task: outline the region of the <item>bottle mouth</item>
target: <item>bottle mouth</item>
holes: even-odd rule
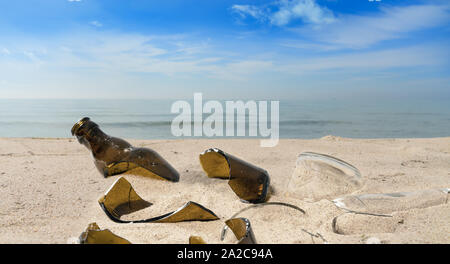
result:
[[[71,132],[73,136],[76,135],[79,130],[86,122],[90,121],[90,118],[89,117],[85,117],[81,119],[76,123],[75,123],[71,130]]]

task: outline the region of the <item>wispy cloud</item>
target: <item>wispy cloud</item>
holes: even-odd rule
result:
[[[12,53],[6,48],[2,48],[0,51],[1,54],[9,55]]]
[[[30,66],[44,63],[48,66],[71,71],[80,71],[86,73],[92,72],[129,73],[156,73],[171,76],[189,74],[201,74],[209,78],[234,79],[257,72],[263,68],[269,66],[266,62],[242,58],[230,59],[223,60],[218,52],[209,52],[209,43],[202,40],[197,41],[180,36],[160,36],[139,34],[101,33],[94,33],[72,36],[61,39],[53,39],[41,44],[49,53],[37,55],[35,47],[25,45],[18,47],[26,61],[19,57],[13,57],[8,60],[0,61],[0,68],[7,69],[11,64],[24,69]],[[23,43],[33,43],[33,40],[27,40]]]
[[[422,86],[424,91],[439,81],[427,82],[432,79],[448,80],[450,55],[448,34],[450,15],[449,4],[443,1],[420,1],[420,5],[403,4],[395,6],[384,3],[374,4],[371,12],[356,7],[352,15],[326,9],[326,0],[278,0],[252,1],[253,4],[230,4],[216,20],[207,20],[200,26],[196,22],[192,24],[190,15],[178,19],[168,15],[169,10],[158,10],[160,17],[166,16],[170,21],[161,20],[165,27],[156,28],[148,24],[160,19],[148,20],[136,14],[146,13],[142,10],[136,11],[135,16],[124,15],[121,8],[104,9],[104,3],[76,0],[59,0],[59,5],[83,8],[69,8],[61,16],[68,17],[65,26],[55,31],[51,26],[60,18],[50,19],[49,24],[37,24],[38,19],[29,19],[29,25],[25,26],[12,20],[13,30],[6,25],[0,36],[0,67],[2,86],[0,97],[13,93],[17,96],[78,96],[82,95],[103,97],[108,96],[120,98],[124,96],[177,96],[184,93],[191,97],[191,91],[209,90],[212,94],[262,96],[284,94],[287,98],[301,88],[307,95],[321,88],[325,94],[335,91],[337,95],[351,85],[356,89],[367,86],[373,87],[373,91],[387,87],[400,90],[408,91],[410,81],[423,80]],[[257,22],[246,27],[229,24],[219,28],[209,21],[224,23],[222,15],[230,15],[243,22]],[[441,81],[441,92],[449,82]]]
[[[250,17],[264,23],[283,27],[290,31],[297,32],[303,37],[301,41],[292,40],[283,42],[283,46],[322,50],[355,49],[366,48],[384,41],[409,37],[412,33],[448,24],[450,20],[450,5],[441,3],[403,6],[382,6],[378,11],[363,15],[334,14],[331,10],[317,4],[315,0],[283,0],[260,6],[250,5],[234,5],[230,8],[242,19]],[[295,20],[300,20],[304,22],[300,27],[292,27],[291,22]]]
[[[306,23],[313,24],[328,24],[334,22],[335,18],[333,12],[326,8],[319,5],[313,0],[282,0],[273,2],[267,5],[258,6],[254,5],[234,5],[231,7],[232,11],[238,14],[241,18],[245,18],[249,16],[260,21],[267,21],[272,24],[278,26],[284,26],[295,20],[299,19]]]
[[[42,62],[42,60],[36,56],[34,52],[30,51],[23,51],[23,54],[30,60],[34,63],[37,64],[41,64]]]
[[[293,61],[287,61],[278,69],[284,72],[289,72],[293,74],[299,74],[318,73],[330,70],[359,70],[363,71],[372,70],[388,70],[398,68],[425,67],[444,66],[450,58],[450,52],[446,49],[446,45],[432,45],[420,45],[375,51],[355,52],[302,59]]]
[[[444,65],[450,57],[445,45],[420,45],[375,51],[351,52],[334,55],[307,56],[299,55],[286,57],[276,53],[265,56],[246,56],[242,53],[238,52],[232,57],[218,51],[207,43],[201,41],[197,42],[191,39],[184,40],[177,36],[175,43],[172,38],[134,34],[125,34],[97,33],[72,36],[64,39],[50,40],[41,47],[24,46],[15,48],[22,51],[22,56],[28,59],[27,61],[13,56],[7,60],[0,61],[0,69],[8,70],[11,65],[24,69],[28,66],[37,65],[56,68],[71,72],[81,72],[85,74],[97,72],[107,72],[116,74],[141,73],[154,73],[172,76],[202,76],[215,79],[242,80],[253,75],[272,73],[286,73],[298,76],[332,70],[375,69],[407,68],[420,66],[429,67]],[[39,50],[48,50],[46,54]],[[34,43],[29,40],[23,43]]]
[[[265,12],[260,8],[255,6],[249,5],[234,5],[230,8],[232,8],[232,10],[238,14],[243,18],[244,18],[249,15],[250,16],[257,19],[261,18],[265,16]]]
[[[295,30],[303,36],[307,35],[312,40],[321,43],[323,48],[328,49],[357,48],[365,48],[383,41],[408,37],[410,33],[416,32],[422,30],[444,25],[450,21],[450,9],[448,5],[411,5],[413,6],[393,7],[387,7],[381,8],[379,12],[369,15],[341,15],[334,23],[322,26],[304,26]]]
[[[98,21],[91,21],[89,24],[96,27],[101,27],[104,25]]]

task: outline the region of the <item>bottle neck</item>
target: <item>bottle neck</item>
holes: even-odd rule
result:
[[[109,136],[102,131],[98,126],[95,126],[90,129],[83,135],[82,140],[84,145],[91,150],[95,152],[102,146],[109,137]]]

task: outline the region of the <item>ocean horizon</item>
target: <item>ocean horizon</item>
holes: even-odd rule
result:
[[[308,139],[319,138],[329,135],[352,138],[417,138],[446,137],[450,136],[450,101],[446,100],[386,101],[368,102],[335,100],[317,101],[280,100],[279,107],[279,134],[280,138],[297,138]],[[164,139],[187,138],[192,137],[174,137],[171,132],[171,125],[173,118],[179,115],[170,113],[171,105],[177,100],[161,99],[128,99],[124,100],[114,99],[0,99],[0,137],[72,138],[70,131],[72,126],[81,118],[87,116],[100,125],[101,129],[108,134],[119,137],[133,139]],[[248,135],[248,128],[245,138],[261,138]],[[232,138],[243,138],[235,136]]]

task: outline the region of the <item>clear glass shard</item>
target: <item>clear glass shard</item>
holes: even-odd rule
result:
[[[302,213],[302,214],[306,214],[306,212],[302,209],[292,204],[285,203],[281,202],[268,202],[266,203],[254,204],[242,209],[231,216],[230,219],[237,219],[237,216],[242,213],[253,208],[259,208],[270,205],[271,206],[283,206],[291,208],[296,210]],[[222,241],[224,240],[228,229],[229,229],[229,225],[226,225],[222,228],[220,240]]]
[[[310,152],[305,152],[300,154],[296,162],[296,166],[287,187],[286,195],[290,197],[301,199],[309,198],[315,200],[334,198],[340,195],[350,193],[361,188],[363,182],[361,174],[357,168],[346,162],[337,158],[328,155]]]
[[[441,189],[432,189],[409,192],[385,193],[352,195],[339,198],[332,200],[336,206],[347,211],[360,213],[373,214],[389,214],[398,211],[402,211],[417,208],[424,208],[446,203],[448,199],[449,188],[443,188]]]

